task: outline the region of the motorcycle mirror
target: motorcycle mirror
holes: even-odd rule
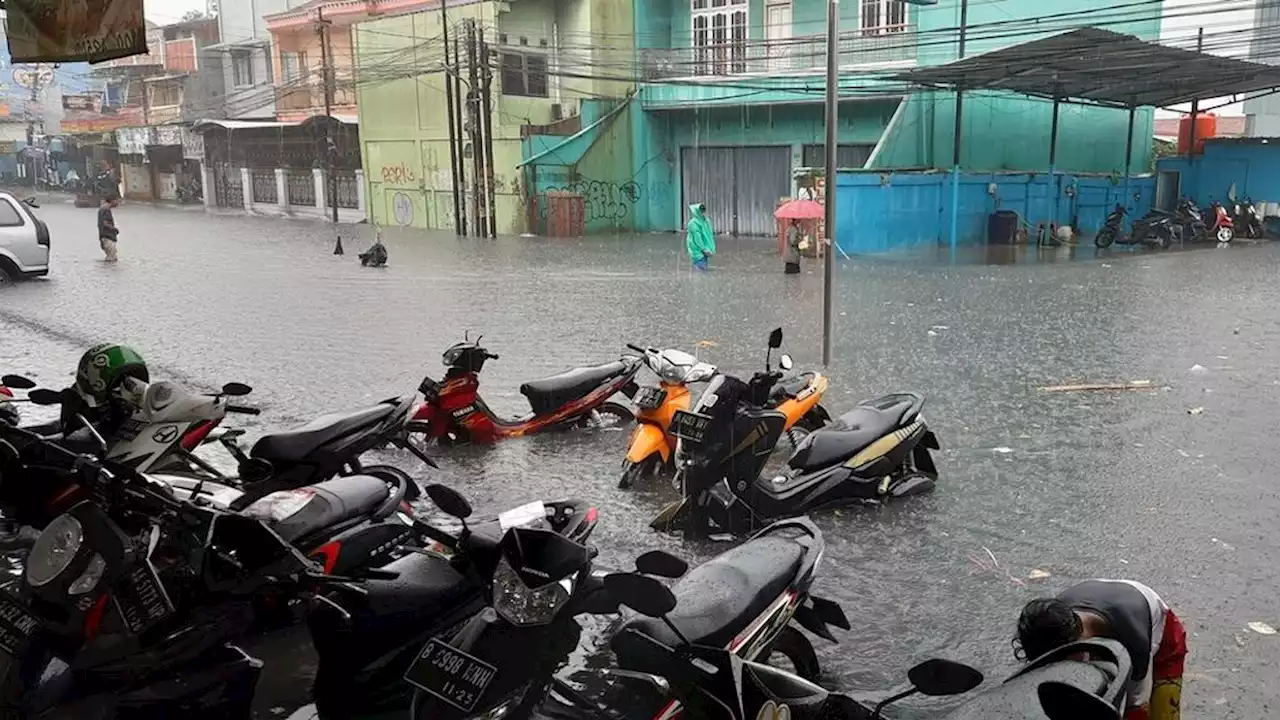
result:
[[[669,578],[678,578],[684,575],[688,570],[688,564],[682,559],[660,550],[654,550],[646,553],[638,557],[635,564],[637,572],[647,575]]]
[[[669,589],[656,579],[633,573],[614,573],[604,576],[603,583],[606,591],[621,604],[625,605],[648,617],[661,618],[674,609],[677,603],[676,599]]]
[[[0,378],[0,384],[13,389],[28,390],[35,388],[37,383],[25,377],[17,375],[5,375]]]
[[[425,493],[439,509],[449,516],[462,520],[471,516],[472,508],[464,497],[456,491],[446,486],[439,484],[433,484],[425,487]]]
[[[783,338],[783,332],[781,327],[775,329],[769,334],[768,345],[769,349],[776,349],[781,347]]]
[[[1099,697],[1072,685],[1065,683],[1050,681],[1041,684],[1036,688],[1042,710],[1050,720],[1117,720],[1120,716],[1118,710]]]
[[[924,695],[931,696],[947,696],[963,694],[979,686],[984,680],[981,672],[964,664],[944,659],[934,658],[925,661],[908,670],[908,678],[914,688]]]
[[[33,389],[28,395],[28,399],[33,403],[39,405],[58,405],[62,403],[63,396],[60,392],[44,388]]]
[[[780,367],[786,371],[790,371],[794,366],[793,360],[789,354],[783,354],[780,358]]]
[[[231,382],[222,386],[221,395],[236,397],[246,396],[252,392],[252,388],[246,384],[235,382]]]

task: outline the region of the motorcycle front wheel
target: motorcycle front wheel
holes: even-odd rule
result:
[[[1216,240],[1220,243],[1226,244],[1232,242],[1235,236],[1234,228],[1224,226],[1217,229],[1215,234]]]
[[[635,415],[628,407],[616,402],[608,401],[585,416],[579,421],[579,426],[586,428],[608,428],[622,427],[635,423]]]
[[[1099,248],[1106,248],[1112,245],[1115,239],[1115,232],[1110,228],[1103,228],[1095,237],[1095,245]]]
[[[619,489],[629,489],[642,479],[656,475],[660,466],[661,457],[657,455],[651,455],[638,462],[634,462],[624,459],[620,479],[618,485]]]

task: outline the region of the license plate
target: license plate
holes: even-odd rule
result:
[[[0,590],[0,650],[13,657],[17,657],[28,641],[39,627],[39,621],[29,612],[24,604],[5,590]]]
[[[405,675],[405,681],[436,696],[467,713],[473,710],[497,674],[497,668],[437,639],[431,639]]]
[[[666,392],[663,388],[647,387],[643,387],[637,393],[634,401],[637,407],[644,410],[651,410],[656,409],[662,405],[666,398]]]
[[[708,416],[680,410],[676,412],[672,420],[671,431],[677,437],[692,443],[701,444],[705,442],[706,434],[712,419]]]
[[[148,561],[144,560],[137,563],[132,570],[116,583],[113,593],[114,600],[129,630],[138,635],[173,614],[173,605],[155,571]]]

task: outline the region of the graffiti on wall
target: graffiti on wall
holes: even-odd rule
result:
[[[402,162],[395,165],[382,166],[380,173],[381,177],[383,183],[394,184],[407,184],[416,182],[416,177],[412,169]]]
[[[583,179],[560,186],[546,188],[538,205],[541,219],[546,220],[549,212],[554,213],[558,204],[545,201],[548,193],[578,194],[583,197],[586,222],[604,222],[619,223],[628,216],[641,197],[640,185],[634,181],[619,183],[587,179]]]

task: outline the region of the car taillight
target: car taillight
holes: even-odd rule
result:
[[[50,235],[47,224],[35,217],[36,234],[37,244],[47,247],[50,247]]]

